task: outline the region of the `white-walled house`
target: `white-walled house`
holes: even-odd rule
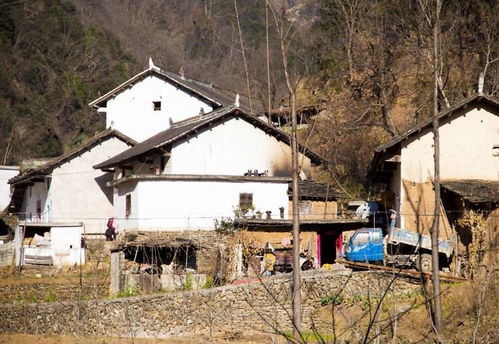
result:
[[[452,237],[454,231],[453,222],[461,213],[463,207],[491,211],[495,209],[499,200],[499,101],[494,97],[478,93],[441,112],[439,116],[440,156],[440,170],[442,205],[440,232],[442,237]],[[370,173],[373,180],[384,183],[390,196],[385,201],[398,212],[398,226],[415,231],[427,233],[432,224],[435,195],[433,187],[434,171],[432,119],[430,118],[398,137],[377,149]]]
[[[89,104],[100,113],[104,113],[106,117],[106,127],[113,127],[128,136],[139,142],[169,128],[170,123],[180,121],[200,113],[207,113],[215,109],[234,103],[235,93],[218,88],[214,85],[187,78],[165,70],[157,66],[150,59],[149,68],[139,73]]]
[[[16,229],[15,236],[16,264],[46,264],[51,265],[80,264],[85,262],[84,248],[82,244],[82,234],[103,233],[106,229],[107,220],[113,215],[112,191],[105,184],[113,178],[111,173],[94,170],[92,166],[117,154],[137,143],[114,129],[108,129],[96,135],[74,150],[37,167],[24,171],[9,181],[13,189],[12,197],[8,210],[19,217],[19,223]]]
[[[105,231],[106,220],[113,214],[112,194],[104,184],[113,178],[110,173],[94,170],[92,166],[109,158],[133,146],[136,142],[118,131],[111,129],[107,129],[91,138],[77,148],[70,152],[54,159],[43,165],[23,172],[9,181],[14,189],[9,211],[18,215],[21,222],[34,223],[72,223],[79,222],[83,223],[87,232],[101,232]]]
[[[0,166],[0,212],[2,212],[8,205],[10,201],[10,186],[8,181],[19,173],[19,166]]]
[[[114,188],[114,207],[120,230],[136,229],[146,231],[163,230],[214,229],[214,219],[233,218],[236,211],[240,209],[264,213],[271,210],[271,217],[275,219],[288,214],[288,185],[291,179],[291,159],[289,138],[286,134],[255,117],[247,114],[234,104],[214,111],[172,124],[170,128],[140,143],[126,151],[94,167],[99,169],[115,171],[114,180],[108,184]],[[302,146],[299,158],[302,172],[310,178],[312,164],[320,164],[323,159]]]

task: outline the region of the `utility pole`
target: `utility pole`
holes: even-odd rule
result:
[[[299,338],[300,334],[302,321],[301,310],[301,289],[300,262],[299,258],[300,250],[300,235],[299,212],[299,188],[298,179],[299,175],[298,158],[297,129],[296,106],[296,101],[294,91],[291,94],[291,122],[292,126],[291,130],[292,156],[292,199],[293,221],[293,294],[292,298],[293,302],[293,312],[294,334],[294,338]]]
[[[440,291],[439,266],[439,258],[438,243],[439,233],[440,211],[440,155],[439,132],[439,109],[438,102],[439,86],[438,82],[439,78],[440,57],[440,16],[441,4],[440,0],[436,0],[435,18],[433,30],[433,46],[434,80],[433,109],[433,121],[434,149],[434,189],[435,195],[434,216],[431,231],[432,261],[433,306],[433,318],[436,335],[439,342],[441,342],[442,328],[441,289]]]

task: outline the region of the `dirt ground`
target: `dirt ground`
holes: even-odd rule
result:
[[[0,334],[0,344],[15,344],[19,343],[26,344],[109,344],[195,344],[210,343],[209,338],[200,336],[179,338],[157,338],[153,339],[135,338],[116,338],[102,337],[88,338],[69,336],[53,336],[49,337],[20,334],[10,335]],[[244,338],[235,338],[230,336],[218,337],[214,338],[211,343],[224,343],[247,344],[257,344],[272,343],[272,337],[267,335],[251,335]],[[275,342],[278,343],[283,343],[282,339]]]

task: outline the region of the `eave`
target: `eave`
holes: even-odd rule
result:
[[[199,175],[177,174],[161,174],[157,175],[145,174],[132,174],[132,175],[108,182],[106,185],[110,187],[115,187],[125,183],[140,181],[203,181],[208,182],[212,181],[237,182],[243,183],[244,182],[254,182],[277,183],[288,183],[291,181],[291,177],[279,177],[257,176],[220,175]]]

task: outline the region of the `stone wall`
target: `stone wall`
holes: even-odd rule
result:
[[[14,248],[14,244],[12,241],[4,244],[0,244],[0,266],[9,266],[13,264],[14,260],[14,252],[15,254]]]
[[[64,278],[51,278],[43,277],[43,278],[27,281],[22,279],[18,280],[0,281],[0,303],[17,303],[53,301],[64,301],[75,300],[80,297],[86,299],[100,299],[107,296],[109,288],[109,278],[85,277],[82,281],[82,286],[80,290],[80,281],[78,277]]]
[[[52,335],[62,334],[83,336],[164,337],[177,335],[199,333],[236,332],[267,331],[275,327],[290,329],[289,317],[291,298],[291,275],[282,275],[249,284],[221,287],[197,291],[168,293],[110,300],[61,302],[34,304],[6,305],[0,306],[0,333],[22,333]],[[354,295],[379,295],[393,278],[389,275],[373,272],[357,272],[352,275],[347,271],[310,271],[303,274],[302,296],[305,327],[309,327],[311,317],[321,304],[321,298],[334,294],[343,288],[342,295],[346,297]],[[392,286],[395,292],[405,292],[418,286],[399,279]]]

